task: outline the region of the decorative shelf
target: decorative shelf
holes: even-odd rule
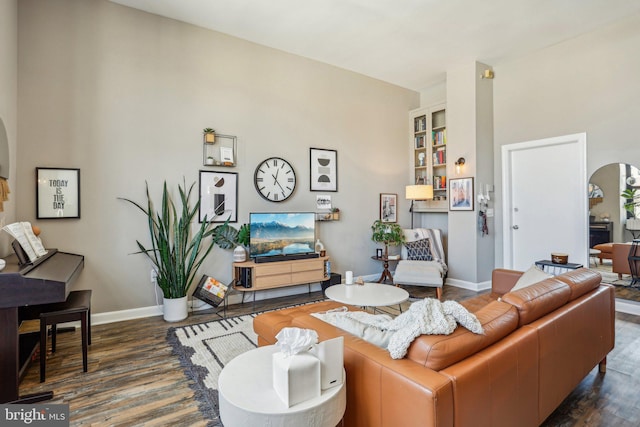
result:
[[[235,167],[237,163],[237,137],[235,136],[216,133],[214,143],[203,142],[203,165],[210,167]]]

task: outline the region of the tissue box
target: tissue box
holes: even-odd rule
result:
[[[289,407],[315,397],[320,396],[321,392],[320,376],[321,372],[320,360],[313,355],[307,352],[303,352],[291,356],[287,356],[280,352],[273,354],[273,386],[277,394],[284,403]]]

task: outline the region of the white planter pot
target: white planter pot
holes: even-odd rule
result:
[[[164,320],[168,322],[175,322],[183,320],[188,317],[188,298],[187,296],[173,299],[163,298],[163,308]]]

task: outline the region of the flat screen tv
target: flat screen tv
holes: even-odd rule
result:
[[[265,257],[279,257],[313,253],[315,241],[315,215],[312,211],[302,213],[250,213],[250,256],[255,259]]]

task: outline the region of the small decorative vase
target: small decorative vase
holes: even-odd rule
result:
[[[188,316],[188,306],[187,302],[188,296],[178,298],[163,298],[163,312],[164,320],[168,322],[177,322],[186,319]]]
[[[315,244],[315,251],[319,253],[324,250],[325,250],[325,248],[323,244],[320,240],[321,239],[317,239],[316,243]]]
[[[233,261],[236,262],[242,262],[246,261],[246,253],[245,249],[241,246],[236,246],[233,252]]]

